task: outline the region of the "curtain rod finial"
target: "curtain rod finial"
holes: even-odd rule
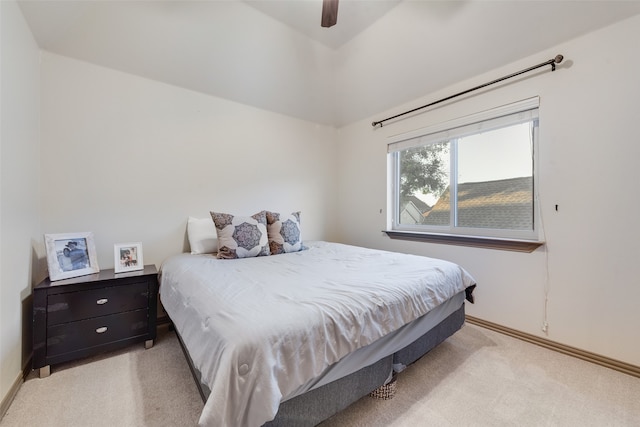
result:
[[[555,56],[554,60],[556,64],[558,64],[562,62],[564,58],[563,59],[563,55],[559,54]]]

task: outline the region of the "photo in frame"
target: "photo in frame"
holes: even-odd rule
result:
[[[92,232],[78,232],[74,233],[44,234],[49,276],[51,281],[59,280],[97,273],[99,272],[94,237]]]
[[[140,270],[144,269],[142,244],[141,242],[131,243],[114,244],[114,269],[116,273]]]

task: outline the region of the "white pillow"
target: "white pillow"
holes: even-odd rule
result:
[[[191,250],[191,254],[207,254],[216,253],[218,250],[218,245],[217,234],[214,222],[210,217],[201,219],[189,217],[187,227],[188,238]]]

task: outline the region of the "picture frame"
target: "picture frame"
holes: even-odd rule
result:
[[[50,281],[54,281],[71,278],[85,275],[94,274],[99,272],[94,236],[92,232],[76,232],[72,233],[44,234],[44,238],[47,256],[47,261]]]
[[[127,272],[131,271],[142,270],[144,269],[142,242],[135,242],[133,243],[120,243],[114,244],[114,267],[115,273]]]

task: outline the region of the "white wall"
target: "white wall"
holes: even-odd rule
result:
[[[335,129],[303,121],[49,53],[42,53],[42,208],[44,233],[93,231],[95,238],[100,269],[113,267],[113,243],[142,241],[145,264],[159,264],[168,256],[184,249],[187,216],[207,217],[210,210],[239,214],[252,214],[264,209],[286,212],[302,210],[303,239],[328,239],[333,237],[336,163]]]
[[[640,70],[637,42],[640,38],[640,16],[627,20],[448,88],[340,129],[340,182],[339,207],[343,220],[340,231],[342,240],[347,243],[438,257],[458,262],[474,275],[478,283],[476,304],[467,306],[469,315],[640,366],[640,342],[637,331],[640,315],[635,298],[639,281],[637,275],[640,197],[637,187],[640,177],[637,163],[640,153],[636,126],[640,121],[640,86],[636,83]],[[386,227],[386,145],[387,137],[533,96],[540,96],[539,190],[547,244],[531,254],[392,240],[380,232]],[[565,62],[552,74],[548,68],[502,85],[373,130],[371,122],[435,100],[552,58],[557,54],[565,54]],[[549,289],[548,336],[543,333],[545,289]],[[406,58],[418,53],[406,51]]]
[[[39,180],[40,176],[39,155],[39,50],[15,2],[3,0],[0,4],[1,26],[1,96],[0,101],[1,119],[0,164],[0,328],[0,399],[4,399],[21,380],[22,370],[30,355],[31,349],[31,289],[44,272],[39,270],[38,256],[34,251],[34,242],[41,239],[39,224]]]

